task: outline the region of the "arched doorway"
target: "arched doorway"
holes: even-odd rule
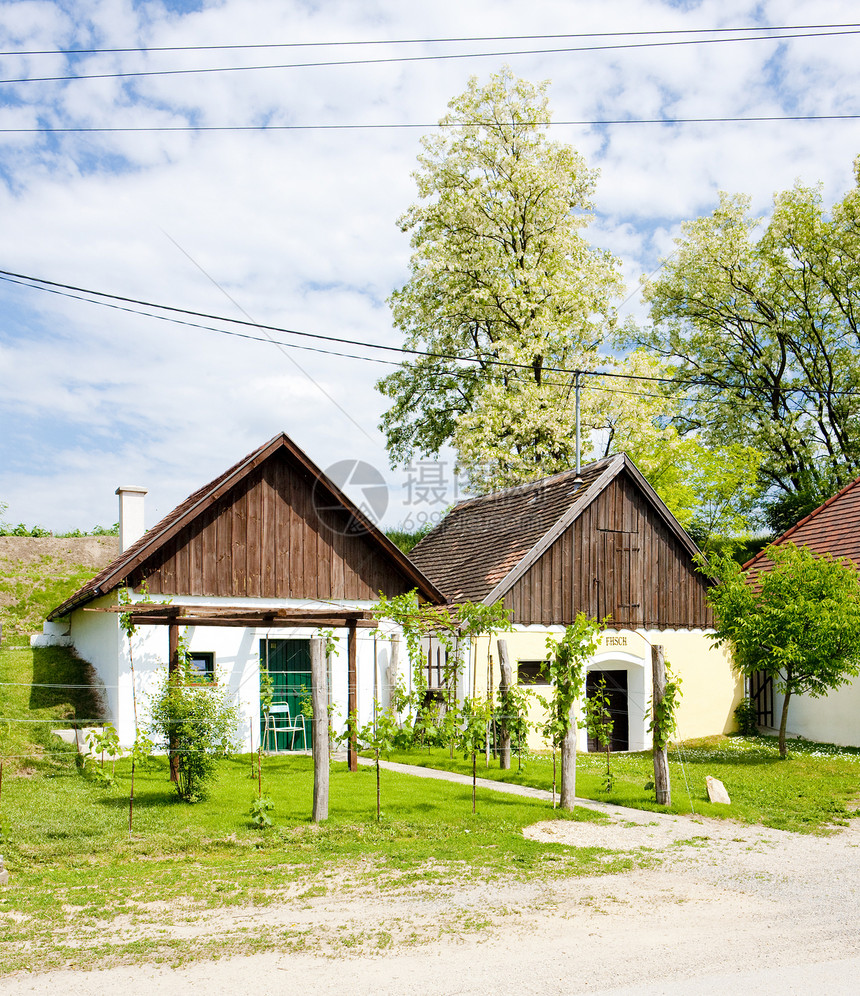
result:
[[[629,751],[629,719],[628,674],[627,670],[613,670],[593,669],[588,671],[586,678],[586,694],[589,699],[599,688],[601,679],[605,680],[606,692],[613,721],[613,729],[610,744],[610,751]],[[587,739],[587,748],[589,752],[605,750],[605,745],[599,745],[596,739],[589,735]]]

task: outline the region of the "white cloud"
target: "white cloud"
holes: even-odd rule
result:
[[[409,244],[394,222],[414,196],[411,177],[421,130],[73,134],[54,136],[0,135],[0,268],[188,308],[239,317],[241,309],[260,322],[368,341],[397,343],[383,299],[406,274]],[[385,405],[372,386],[386,366],[295,351],[305,375],[275,347],[162,323],[0,283],[0,498],[11,505],[6,517],[65,529],[114,520],[115,485],[129,481],[150,486],[150,520],[283,427],[322,466],[355,455],[385,469],[388,461],[376,426]],[[5,85],[0,90],[0,129],[36,123],[89,127],[205,125],[434,122],[473,73],[483,78],[506,62],[521,76],[551,80],[555,120],[853,111],[859,72],[855,39],[837,39],[517,56],[482,59]],[[689,10],[659,0],[618,0],[610,9],[584,0],[420,5],[224,0],[183,15],[158,3],[28,1],[4,4],[0,50],[219,44],[552,33],[571,26],[582,32],[800,23],[810,18],[803,3],[703,3]],[[629,291],[670,247],[681,221],[713,208],[719,188],[750,192],[756,210],[768,211],[773,192],[795,181],[823,182],[827,199],[838,197],[851,184],[856,130],[842,122],[557,128],[555,136],[578,146],[601,171],[592,239],[622,257]],[[324,61],[393,55],[388,46],[223,52],[3,57],[6,77],[226,65]],[[815,21],[851,21],[855,6],[846,0],[828,0],[816,6]],[[559,40],[468,45],[474,52],[563,47]],[[395,491],[403,484],[400,472],[388,475]],[[431,47],[416,44],[408,54],[427,54]]]

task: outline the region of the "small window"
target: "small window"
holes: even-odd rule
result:
[[[214,680],[214,668],[215,656],[214,652],[190,651],[188,655],[189,667],[192,676],[196,683],[212,683]]]
[[[522,660],[518,662],[517,673],[519,683],[523,685],[549,685],[549,680],[546,674],[542,669],[544,665],[544,661],[524,661]]]

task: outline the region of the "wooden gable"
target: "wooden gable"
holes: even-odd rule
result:
[[[571,624],[580,610],[593,618],[609,617],[612,628],[704,628],[713,626],[713,614],[706,600],[707,583],[692,562],[691,553],[632,476],[624,470],[615,476],[504,594],[504,604],[512,610],[513,622],[525,625]]]
[[[443,594],[283,432],[188,497],[116,559],[47,616],[51,621],[123,585],[140,590],[144,580],[151,594],[247,598],[376,600],[380,592],[392,596],[416,589],[421,598],[437,604],[445,601]]]
[[[305,469],[292,463],[281,450],[253,470],[197,516],[136,569],[129,579],[136,588],[145,579],[150,593],[160,595],[329,599],[376,599],[380,590],[389,596],[410,590],[416,585],[383,553],[345,508],[336,505]]]

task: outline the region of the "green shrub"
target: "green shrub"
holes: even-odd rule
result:
[[[749,697],[744,697],[734,711],[734,715],[737,725],[739,733],[744,736],[756,736],[758,733],[758,715],[756,707]]]
[[[186,802],[196,802],[205,797],[207,785],[215,776],[217,770],[216,759],[230,755],[237,749],[238,712],[235,706],[228,705],[224,689],[216,684],[201,685],[187,661],[164,676],[159,690],[150,702],[150,728],[158,746],[168,750],[176,776],[175,785],[179,797]]]

